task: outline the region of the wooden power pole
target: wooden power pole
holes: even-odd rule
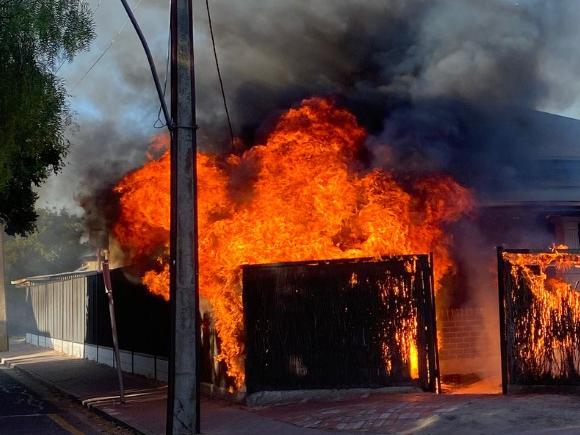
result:
[[[169,381],[167,427],[167,434],[200,434],[199,380],[200,376],[199,351],[199,310],[197,241],[196,138],[195,97],[193,59],[193,21],[192,0],[171,0],[171,110],[172,114],[171,163],[170,297],[171,309],[171,346],[169,362]]]

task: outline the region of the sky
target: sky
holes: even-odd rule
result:
[[[577,26],[580,16],[580,2],[573,0],[550,1],[466,0],[332,0],[314,2],[303,0],[210,0],[218,53],[236,135],[256,131],[262,121],[303,97],[317,93],[343,94],[353,106],[363,106],[362,114],[376,109],[380,119],[373,133],[379,138],[395,118],[383,100],[397,101],[401,96],[411,101],[430,99],[460,98],[474,103],[508,103],[580,119],[580,79],[580,33]],[[89,0],[94,16],[96,37],[90,49],[59,69],[58,74],[64,81],[70,94],[69,101],[75,120],[67,132],[71,145],[66,168],[40,188],[40,206],[63,207],[81,213],[78,198],[91,192],[95,187],[112,183],[128,170],[143,163],[151,136],[163,131],[155,128],[159,105],[143,49],[118,0]],[[194,0],[195,56],[199,144],[203,150],[220,150],[227,146],[227,128],[211,48],[204,0]],[[164,80],[168,41],[168,0],[130,0],[150,46],[160,75]],[[102,60],[90,67],[101,54]]]

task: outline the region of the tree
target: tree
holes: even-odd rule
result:
[[[35,231],[26,237],[18,236],[6,237],[5,244],[5,269],[7,282],[25,277],[71,271],[79,268],[82,256],[91,253],[90,245],[82,240],[84,225],[81,217],[71,214],[64,210],[58,210],[39,209],[38,217]],[[26,294],[23,290],[7,285],[6,297],[0,290],[0,351],[7,350],[7,331],[14,335],[20,335],[28,331],[27,327],[29,316],[25,298]],[[2,311],[3,304],[7,307],[7,311]],[[5,283],[1,280],[0,287]],[[0,230],[0,237],[4,236]]]
[[[66,99],[67,95],[64,85],[55,72],[64,61],[71,61],[76,53],[87,48],[94,36],[91,10],[83,0],[0,0],[0,98],[0,223],[4,224],[6,233],[25,235],[33,231],[37,215],[34,208],[37,196],[32,188],[41,184],[52,173],[58,172],[62,167],[69,145],[63,133],[72,120]]]
[[[36,230],[25,237],[17,236],[5,238],[5,247],[6,280],[9,281],[25,277],[71,271],[77,269],[80,265],[81,257],[90,252],[90,246],[86,243],[81,241],[84,231],[84,226],[82,218],[64,210],[44,209],[39,209]]]

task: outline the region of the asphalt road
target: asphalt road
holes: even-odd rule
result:
[[[47,387],[35,380],[15,370],[4,366],[0,366],[0,435],[23,434],[29,435],[36,434],[52,435],[83,434],[134,434],[130,429],[120,427],[113,423],[100,417],[83,407],[77,402]]]

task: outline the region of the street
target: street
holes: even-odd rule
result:
[[[41,434],[50,435],[73,434],[97,434],[101,433],[114,434],[134,434],[132,430],[120,427],[111,422],[100,417],[84,408],[78,403],[48,388],[26,375],[19,373],[16,369],[0,366],[0,434]]]

